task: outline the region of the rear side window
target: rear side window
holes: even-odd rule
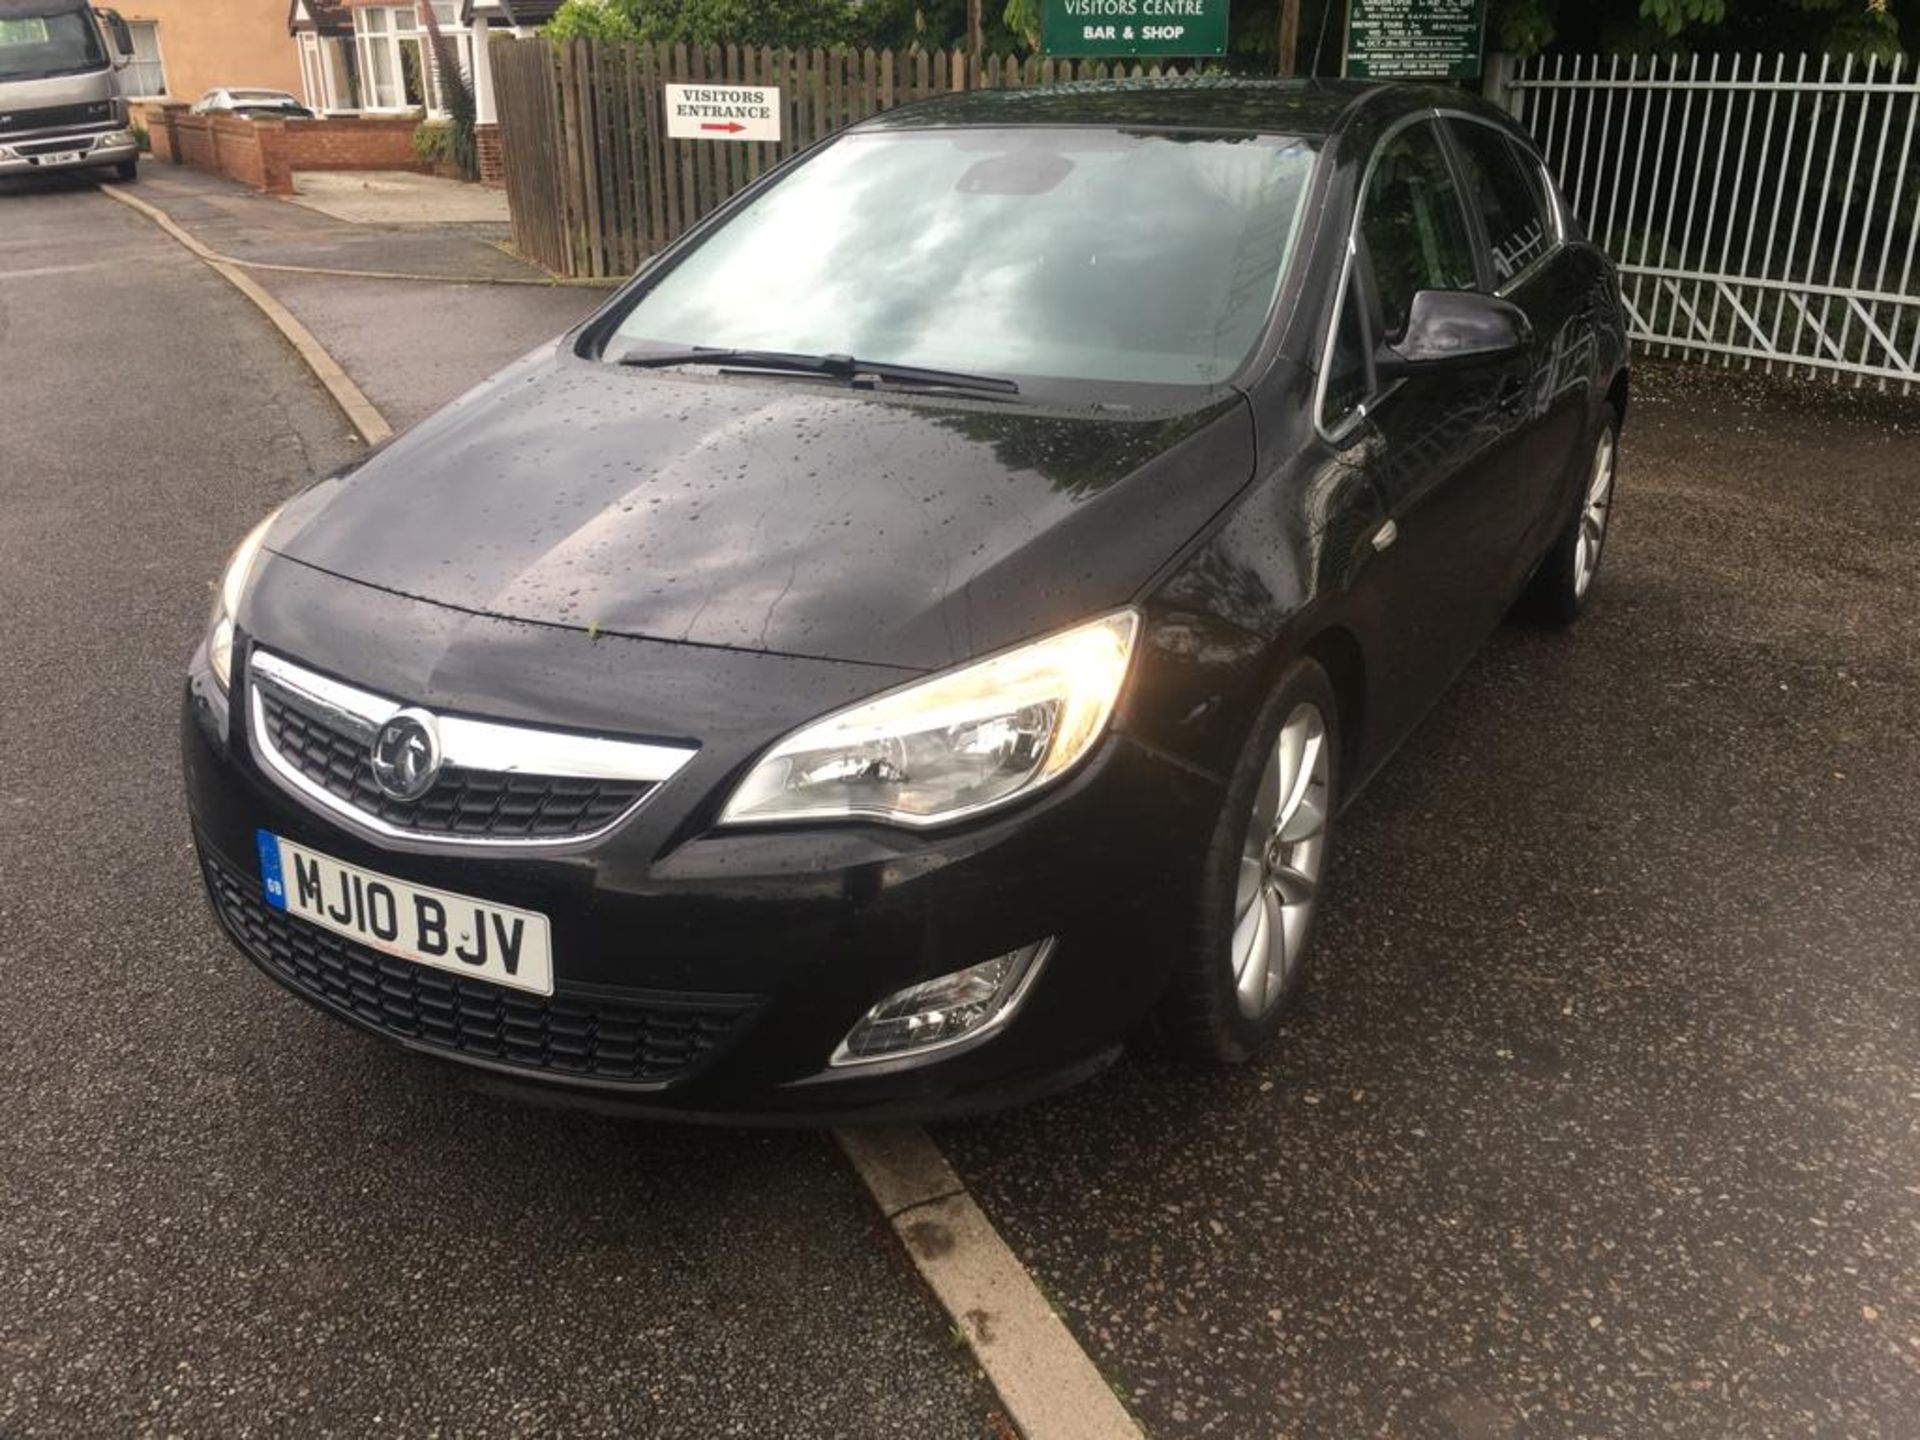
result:
[[[1420,290],[1472,290],[1479,283],[1474,254],[1453,175],[1431,122],[1423,121],[1400,130],[1381,146],[1362,206],[1360,234],[1369,256],[1377,288],[1384,340],[1393,344],[1404,336],[1414,295]]]
[[[1550,213],[1537,163],[1523,163],[1517,147],[1497,128],[1472,121],[1449,120],[1450,129],[1460,148],[1471,200],[1486,228],[1496,284],[1504,284],[1545,253],[1551,242]]]

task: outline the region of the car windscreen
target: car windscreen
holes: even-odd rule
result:
[[[1295,137],[1033,128],[857,132],[834,142],[751,202],[641,293],[605,347],[609,359],[651,348],[715,347],[851,355],[864,361],[1070,381],[1211,385],[1230,377],[1256,344],[1293,248],[1314,160],[1313,145]]]
[[[72,9],[41,14],[19,14],[10,7],[0,13],[0,82],[53,77],[103,68],[108,63],[96,28],[86,10]]]

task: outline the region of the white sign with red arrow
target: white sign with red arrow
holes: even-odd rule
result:
[[[664,86],[669,138],[778,142],[781,138],[781,108],[779,87],[671,84]]]

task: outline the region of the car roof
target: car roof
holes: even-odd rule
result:
[[[880,114],[852,128],[870,130],[1042,125],[1214,131],[1313,136],[1330,134],[1361,104],[1411,110],[1440,103],[1473,103],[1463,93],[1424,86],[1361,81],[1210,76],[1073,82],[1032,88],[974,91],[905,106]]]

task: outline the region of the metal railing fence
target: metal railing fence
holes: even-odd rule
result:
[[[1575,212],[1620,265],[1633,338],[1656,353],[1843,379],[1911,392],[1920,372],[1920,291],[1914,265],[1920,229],[1920,79],[1906,63],[1782,55],[1655,59],[1592,56],[1544,58],[1521,65],[1505,79],[1503,99],[1539,141]]]

